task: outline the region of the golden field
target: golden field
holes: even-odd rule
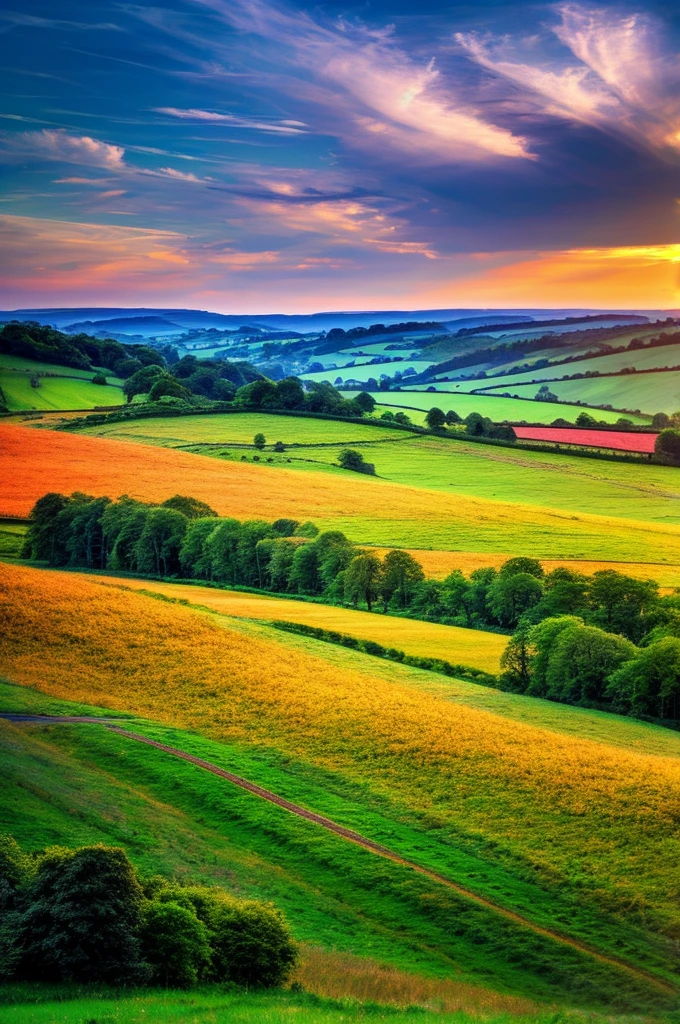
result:
[[[677,824],[680,818],[680,735],[605,716],[545,706],[550,728],[537,724],[546,702],[516,699],[537,709],[534,724],[507,714],[509,696],[484,690],[485,710],[470,704],[471,684],[461,684],[248,623],[232,629],[225,619],[68,574],[4,565],[0,567],[1,608],[0,670],[9,680],[57,697],[122,710],[220,738],[260,745],[330,770],[422,815],[436,827],[489,846],[546,885],[574,891],[617,914],[630,915],[667,934],[680,934],[680,863]],[[580,721],[597,723],[599,742],[573,734]],[[617,741],[606,742],[610,722]]]
[[[162,501],[179,491],[207,502],[220,514],[242,519],[254,517],[310,519],[322,528],[342,529],[356,543],[424,549],[520,554],[552,559],[680,564],[680,526],[586,514],[572,514],[562,510],[423,489],[357,475],[315,473],[217,459],[131,443],[0,424],[0,515],[26,516],[37,498],[48,491],[83,492],[116,498],[125,493],[145,501]]]
[[[152,591],[174,599],[187,601],[227,616],[268,621],[288,621],[344,633],[360,639],[373,640],[387,647],[393,647],[415,656],[436,658],[494,673],[500,670],[500,658],[507,644],[507,636],[487,632],[444,625],[296,600],[176,583],[169,584],[141,579],[125,579],[125,589]],[[120,584],[119,579],[96,576],[92,580]]]

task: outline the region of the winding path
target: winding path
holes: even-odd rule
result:
[[[227,771],[205,760],[114,724],[118,720],[91,716],[50,716],[0,712],[0,718],[16,724],[29,724],[44,725],[81,723],[98,724],[119,735],[155,748],[185,761],[228,781],[234,785],[299,817],[312,822],[370,852],[409,869],[438,883],[471,901],[492,911],[502,917],[565,946],[590,956],[600,962],[615,966],[640,979],[644,979],[666,993],[676,994],[677,989],[668,982],[619,958],[602,953],[586,943],[535,923],[520,914],[505,908],[428,868],[418,864],[342,825],[292,802],[242,777]]]

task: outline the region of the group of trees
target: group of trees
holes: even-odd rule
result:
[[[660,595],[656,582],[638,580],[610,569],[587,576],[563,566],[546,573],[538,560],[526,557],[509,558],[500,568],[479,568],[467,576],[457,569],[442,580],[426,578],[419,563],[405,550],[390,550],[383,556],[356,546],[340,530],[321,533],[313,523],[284,518],[272,522],[219,517],[207,504],[178,495],[157,506],[124,497],[115,502],[82,494],[67,496],[51,493],[38,500],[32,512],[23,556],[60,566],[69,565],[206,581],[218,586],[235,586],[312,597],[332,603],[472,628],[514,632],[506,656],[502,685],[512,690],[631,713],[680,718],[674,672],[680,684],[680,595]],[[570,629],[557,643],[557,627]]]
[[[120,985],[151,985],[186,988],[201,981],[230,982],[242,985],[272,987],[286,981],[299,955],[285,920],[276,909],[259,901],[238,899],[219,888],[200,885],[184,885],[159,877],[141,879],[123,849],[98,845],[71,850],[53,847],[36,854],[26,854],[11,836],[0,836],[0,979]]]
[[[83,333],[73,335],[65,334],[48,325],[31,322],[12,321],[0,328],[0,352],[49,363],[85,370],[100,367],[119,377],[126,377],[145,366],[152,365],[165,366],[165,358],[150,346],[139,344],[123,344],[112,339],[99,339]]]

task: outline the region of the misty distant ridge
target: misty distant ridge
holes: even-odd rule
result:
[[[603,320],[615,319],[619,322],[642,322],[678,315],[680,310],[602,310],[582,308],[565,308],[491,309],[461,308],[406,310],[372,310],[345,312],[328,311],[309,314],[226,314],[194,309],[94,307],[19,309],[0,312],[0,323],[12,320],[33,320],[72,332],[92,333],[129,331],[135,334],[161,335],[196,329],[235,329],[241,326],[256,327],[266,330],[288,330],[302,333],[329,330],[335,327],[346,329],[380,323],[387,325],[409,321],[438,321],[453,330],[468,327],[593,316]]]

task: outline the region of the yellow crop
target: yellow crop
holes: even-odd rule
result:
[[[389,665],[390,673],[371,671],[376,659],[349,655],[345,664],[314,652],[339,650],[262,628],[232,629],[221,619],[69,574],[0,565],[0,671],[11,680],[63,698],[126,711],[208,734],[276,748],[286,755],[323,766],[422,813],[433,826],[460,833],[514,858],[550,886],[577,877],[584,893],[615,912],[645,912],[660,928],[680,927],[680,863],[677,822],[680,817],[680,759],[651,755],[538,727],[456,701],[455,686],[428,686],[438,678]],[[585,729],[591,717],[583,712]]]

